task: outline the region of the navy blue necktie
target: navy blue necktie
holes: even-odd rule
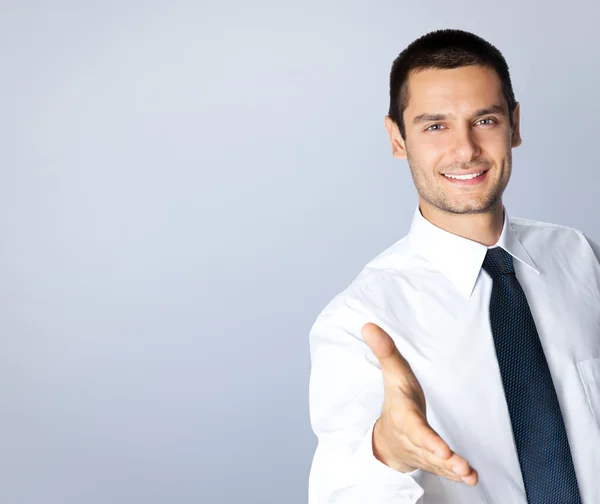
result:
[[[546,359],[526,297],[515,274],[511,255],[500,247],[489,248],[482,267],[493,279],[490,306],[490,321],[498,360],[528,502],[532,504],[581,504],[572,457],[558,400]]]

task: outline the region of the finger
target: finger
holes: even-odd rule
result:
[[[458,454],[453,452],[452,456],[447,460],[433,458],[430,462],[435,464],[443,470],[450,472],[461,481],[462,481],[470,485],[475,485],[478,481],[478,474],[476,470],[472,468],[468,461]]]
[[[412,371],[408,363],[400,353],[397,348],[393,340],[385,331],[375,324],[368,322],[362,328],[362,332],[364,340],[378,360],[381,366],[381,369],[385,379],[393,383],[405,383],[407,375],[413,375]]]
[[[462,477],[462,481],[467,484],[471,486],[473,486],[477,485],[478,481],[478,472],[474,469],[472,469],[472,471],[468,476],[464,477]]]
[[[455,482],[462,482],[462,478],[444,465],[444,461],[429,452],[423,448],[416,448],[416,450],[409,459],[408,462],[411,466],[417,467],[424,471],[444,477]]]
[[[416,465],[421,464],[421,468],[429,472],[439,475],[456,482],[462,481],[461,477],[448,468],[446,468],[443,460],[420,447],[419,452],[419,462],[412,462]]]
[[[443,460],[424,449],[420,449],[421,462],[411,462],[417,466],[420,464],[422,468],[428,471],[442,476],[456,482],[463,482],[472,486],[477,484],[478,480],[478,472],[470,466],[467,461],[455,452],[449,460]]]
[[[442,460],[446,460],[450,459],[453,453],[449,446],[433,428],[429,424],[421,412],[412,411],[411,414],[407,414],[404,420],[405,430],[407,438],[416,448],[420,448],[426,450],[431,454]]]
[[[465,477],[469,475],[472,471],[470,464],[462,457],[458,454],[454,453],[452,457],[448,460],[443,462],[446,467],[450,467],[453,472],[461,477]]]
[[[407,438],[412,445],[412,451],[417,454],[422,459],[422,463],[427,464],[433,471],[456,481],[463,481],[468,484],[476,484],[478,480],[478,474],[463,457],[452,451],[448,445],[439,435],[427,422],[423,417],[417,415],[411,420],[407,421],[413,425],[406,425],[410,428]]]

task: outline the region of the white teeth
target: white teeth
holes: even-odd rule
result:
[[[469,180],[481,175],[481,174],[485,172],[479,172],[481,173],[466,175],[456,175],[444,174],[445,177],[461,180]]]

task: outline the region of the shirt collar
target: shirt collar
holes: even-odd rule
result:
[[[417,206],[408,236],[409,244],[414,249],[435,268],[441,272],[466,298],[470,298],[480,271],[486,254],[489,247],[439,228],[423,217],[418,204]],[[501,235],[495,246],[500,246],[518,260],[540,274],[538,269],[521,242],[512,226],[504,206],[504,222]]]

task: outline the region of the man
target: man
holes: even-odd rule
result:
[[[309,391],[311,423],[318,440],[309,478],[309,504],[452,504],[599,503],[600,495],[600,247],[580,231],[563,226],[510,217],[501,200],[512,170],[511,149],[520,145],[520,105],[515,100],[507,65],[499,50],[478,36],[456,29],[429,33],[409,45],[393,63],[390,80],[390,108],[385,120],[394,158],[408,160],[419,200],[409,234],[370,261],[350,285],[325,307],[310,330],[311,374]]]

